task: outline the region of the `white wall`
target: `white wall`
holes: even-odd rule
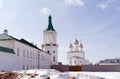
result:
[[[51,67],[50,66],[51,55],[44,52],[45,51],[41,51],[38,49],[34,48],[30,46],[15,40],[9,40],[5,41],[0,41],[0,46],[6,47],[10,48],[14,50],[15,54],[10,54],[3,52],[0,51],[0,70],[21,70],[26,69],[24,70],[31,69],[35,69],[42,68],[46,69]],[[17,55],[17,51],[19,47],[19,56]],[[40,54],[40,57],[38,57],[38,54]],[[38,67],[39,65],[40,63],[40,67]],[[42,55],[42,59],[41,57]]]
[[[85,59],[79,58],[72,58],[68,59],[68,65],[76,66],[77,65],[88,65],[89,63],[89,61]]]
[[[58,47],[57,46],[53,46],[52,44],[49,46],[45,46],[45,48],[44,46],[46,53],[48,50],[51,55],[51,65],[58,65]],[[55,55],[55,61],[54,63],[53,58]],[[54,53],[54,51],[55,51],[55,52]]]
[[[19,47],[19,51],[20,55],[18,57],[16,53],[17,59],[16,60],[20,61],[15,64],[20,64],[16,67],[19,69],[30,69],[45,68],[50,68],[50,63],[49,62],[50,58],[50,54],[48,54],[43,51],[41,51],[37,49],[27,45],[17,41],[15,43],[15,51],[17,54],[17,50]],[[23,54],[24,51],[25,54]],[[40,57],[37,56],[41,55],[40,56]],[[37,66],[41,65],[40,66],[40,67]]]
[[[68,53],[68,58],[71,58],[72,56],[76,56],[80,57],[84,59],[84,52],[78,52],[80,51],[76,52],[71,52],[73,51],[69,52]]]
[[[18,41],[15,41],[15,45],[14,50],[16,54],[17,58],[16,60],[19,62],[16,62],[17,68],[18,70],[27,69],[33,69],[38,68],[38,49],[36,49],[32,47],[22,43]],[[17,51],[19,48],[19,56],[17,55]]]
[[[45,30],[43,33],[43,44],[54,44],[52,43],[56,44],[57,42],[57,32],[55,31],[49,31]]]
[[[15,57],[16,59],[15,55],[16,54],[14,54],[3,52],[0,51],[0,72],[2,70],[7,71],[16,70]]]
[[[39,68],[44,69],[49,69],[51,65],[50,66],[51,55],[44,52],[45,51],[40,51],[39,56]]]

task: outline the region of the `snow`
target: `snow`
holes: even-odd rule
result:
[[[49,77],[51,79],[120,79],[120,72],[63,72],[63,73],[53,69],[37,69],[33,70],[28,70],[14,71],[15,72],[16,72],[20,75],[16,78],[19,79],[47,79]]]

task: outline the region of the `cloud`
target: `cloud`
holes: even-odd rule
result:
[[[74,5],[78,5],[82,7],[84,6],[84,4],[83,0],[64,0],[66,5],[70,6]]]
[[[100,3],[97,7],[98,7],[103,10],[104,10],[109,7],[110,4],[114,2],[116,2],[116,0],[104,0],[104,1]]]
[[[49,15],[51,13],[51,9],[44,7],[41,9],[40,8],[40,13],[44,15]]]

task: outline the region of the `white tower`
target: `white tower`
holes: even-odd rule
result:
[[[81,42],[79,43],[80,42],[76,39],[74,39],[74,40],[71,44],[70,42],[69,49],[70,49],[68,53],[67,51],[68,55],[68,65],[76,66],[77,65],[86,65],[90,62],[89,61],[85,59],[85,54],[83,50],[83,46]]]
[[[57,37],[57,33],[55,29],[53,27],[52,23],[52,19],[51,15],[49,15],[48,20],[48,25],[47,30],[46,28],[43,32],[43,40],[42,49],[48,53],[52,54],[51,55],[51,65],[58,65],[58,50]]]

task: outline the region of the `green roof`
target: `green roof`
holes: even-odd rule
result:
[[[0,46],[0,51],[8,53],[15,54],[14,50],[9,48]]]
[[[26,40],[24,39],[20,39],[20,40],[11,36],[7,34],[3,34],[5,33],[1,34],[0,35],[0,40],[13,40],[13,39],[25,44],[26,44],[34,48],[39,49],[38,47],[30,43]]]
[[[32,47],[40,50],[38,47],[30,43],[26,40],[22,38],[22,39],[19,40],[19,41]]]
[[[0,40],[12,40],[13,38],[7,34],[0,34]]]
[[[50,30],[55,31],[52,24],[52,19],[51,15],[49,15],[48,24],[47,32],[48,31]]]
[[[3,34],[5,33],[1,34],[0,35],[0,39],[1,41],[6,40],[15,40],[25,44],[32,47],[37,49],[40,50],[41,50],[41,49],[27,41],[28,40],[22,39],[20,39],[20,40],[11,36],[7,34]],[[0,47],[0,51],[7,52],[7,53],[11,53],[15,54],[13,50],[13,49],[6,48],[5,50],[5,47]]]

